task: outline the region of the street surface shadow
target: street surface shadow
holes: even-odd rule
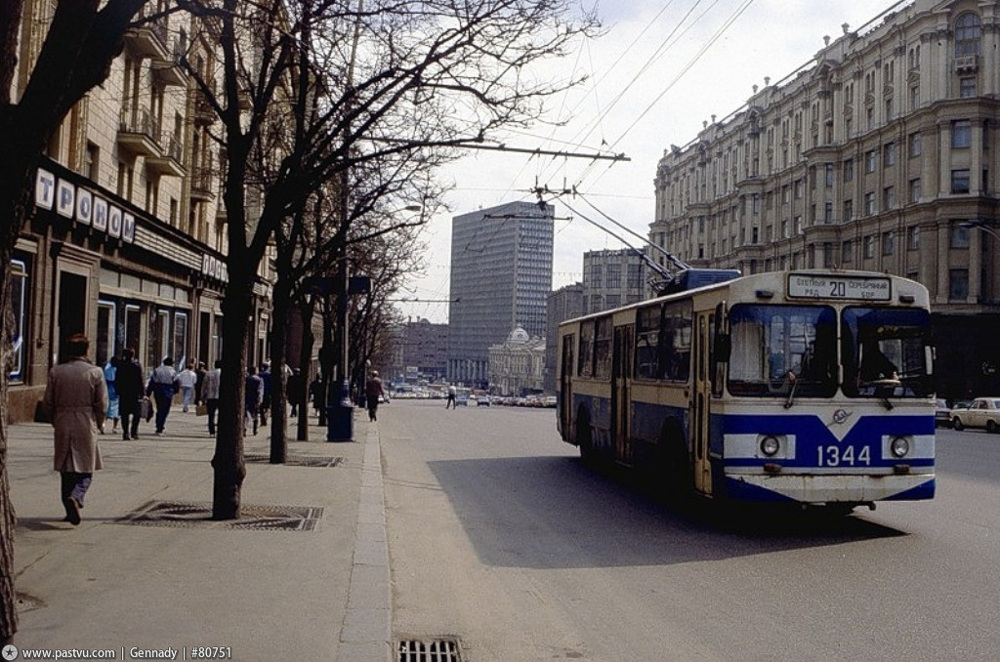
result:
[[[904,535],[901,531],[871,522],[857,515],[836,517],[794,508],[722,507],[704,500],[673,506],[657,501],[624,477],[589,470],[576,458],[544,456],[433,461],[428,464],[449,499],[478,555],[486,564],[505,567],[560,568],[660,565],[716,560]]]

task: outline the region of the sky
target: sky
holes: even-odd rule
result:
[[[828,35],[834,40],[842,35],[844,22],[856,31],[894,5],[907,6],[897,0],[600,0],[596,8],[605,32],[600,38],[581,42],[578,49],[559,62],[560,76],[585,74],[589,79],[582,86],[550,101],[550,117],[566,121],[558,130],[546,125],[506,135],[505,144],[516,147],[582,153],[624,154],[629,160],[617,162],[480,151],[467,155],[441,173],[443,181],[454,188],[444,199],[449,208],[430,219],[422,237],[427,247],[425,271],[408,279],[396,305],[406,317],[440,323],[448,322],[451,217],[516,200],[537,200],[531,189],[541,185],[553,190],[576,189],[578,195],[546,200],[555,206],[553,273],[553,290],[582,280],[582,258],[585,251],[622,248],[626,245],[583,217],[596,221],[634,246],[642,245],[639,239],[602,218],[607,216],[644,238],[654,218],[654,179],[658,161],[671,145],[686,146],[714,115],[720,121],[740,109],[767,76],[773,84],[812,61]]]

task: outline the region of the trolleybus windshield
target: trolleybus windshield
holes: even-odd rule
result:
[[[842,360],[844,368],[843,392],[849,397],[906,397],[922,398],[930,396],[933,392],[927,347],[930,343],[930,316],[926,310],[858,307],[847,307],[842,314]]]
[[[732,395],[761,396],[774,396],[790,393],[794,384],[796,397],[830,397],[836,393],[837,385],[836,311],[830,306],[807,306],[743,304],[733,306],[731,313],[731,346],[728,386]]]

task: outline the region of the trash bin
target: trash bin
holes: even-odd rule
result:
[[[327,437],[327,442],[344,442],[353,440],[353,417],[354,407],[349,398],[349,384],[345,381],[342,386],[341,396],[337,402],[328,404],[327,411],[328,432]]]

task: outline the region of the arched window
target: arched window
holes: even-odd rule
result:
[[[958,17],[955,27],[955,57],[975,56],[980,54],[981,34],[981,22],[978,15],[971,12],[967,12]]]

